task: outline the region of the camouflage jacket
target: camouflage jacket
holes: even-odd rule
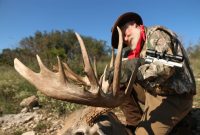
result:
[[[192,94],[196,94],[196,86],[194,76],[190,66],[189,60],[185,50],[184,49],[181,43],[175,33],[174,33],[168,29],[161,26],[154,26],[145,29],[146,35],[146,40],[141,51],[140,56],[142,58],[146,57],[146,53],[147,49],[151,49],[155,50],[159,52],[166,52],[167,54],[174,55],[178,55],[183,56],[184,59],[182,63],[184,67],[180,68],[170,67],[158,62],[153,62],[149,64],[143,63],[139,68],[144,80],[139,83],[140,84],[148,91],[154,93],[162,95],[179,94],[189,93]]]

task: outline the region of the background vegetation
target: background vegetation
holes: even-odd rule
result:
[[[15,113],[19,112],[21,108],[20,108],[19,104],[23,98],[33,95],[37,95],[39,99],[42,106],[48,110],[51,111],[57,112],[61,114],[67,111],[71,111],[82,106],[75,104],[68,103],[61,101],[51,99],[38,92],[35,87],[31,85],[16,72],[13,67],[13,62],[14,58],[17,58],[30,68],[37,72],[39,69],[35,55],[37,54],[40,56],[46,66],[51,70],[57,62],[57,55],[63,61],[68,63],[71,68],[77,73],[82,75],[84,74],[83,70],[82,57],[79,44],[73,30],[69,30],[65,31],[51,31],[50,33],[37,31],[33,36],[26,37],[22,39],[19,43],[19,47],[12,49],[5,49],[1,52],[0,57],[0,110],[0,114]],[[87,49],[89,55],[92,61],[95,57],[99,60],[97,62],[98,74],[101,74],[105,65],[110,58],[110,47],[107,46],[105,41],[99,40],[81,35],[83,39]]]
[[[24,98],[32,95],[36,95],[39,99],[42,106],[50,111],[56,112],[62,114],[67,111],[71,111],[82,106],[52,99],[45,96],[38,92],[35,87],[31,85],[25,80],[14,70],[13,65],[13,59],[16,58],[20,59],[23,63],[35,71],[38,71],[38,66],[35,55],[38,54],[41,58],[46,66],[50,69],[57,63],[56,55],[60,57],[62,61],[67,62],[74,71],[79,74],[84,74],[83,69],[82,58],[80,50],[79,44],[76,38],[73,30],[69,30],[65,31],[51,31],[50,33],[37,31],[33,36],[26,37],[21,40],[18,47],[14,49],[5,49],[1,52],[0,57],[0,114],[17,113],[21,110],[19,104],[22,100]],[[97,40],[91,37],[88,37],[81,35],[83,39],[90,57],[92,61],[95,56],[97,59],[97,66],[99,76],[103,71],[103,69],[108,62],[110,57],[111,48],[107,46],[106,42],[101,40]],[[191,60],[191,65],[194,71],[195,76],[200,76],[200,63],[198,59],[200,58],[200,42],[187,48],[187,51]],[[200,96],[199,92],[195,98],[195,102],[198,103],[200,100]],[[197,87],[199,90],[199,83],[197,80]]]

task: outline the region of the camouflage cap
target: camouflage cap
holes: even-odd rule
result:
[[[143,23],[142,18],[136,13],[132,12],[129,12],[125,13],[118,17],[118,18],[114,24],[111,31],[112,32],[111,43],[114,48],[118,48],[118,39],[119,41],[118,36],[119,36],[117,30],[117,26],[120,27],[121,27],[127,23],[127,22],[134,21],[137,23],[135,24],[142,25]],[[123,43],[123,47],[125,47],[128,45],[124,44]]]

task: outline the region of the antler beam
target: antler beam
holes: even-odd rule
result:
[[[122,104],[124,100],[125,97],[130,94],[130,90],[131,88],[130,83],[133,82],[134,78],[135,77],[131,77],[129,84],[126,90],[124,91],[120,91],[119,88],[119,81],[121,65],[122,45],[122,36],[121,31],[118,27],[117,29],[119,34],[119,41],[118,50],[115,62],[113,90],[104,92],[95,75],[94,71],[92,67],[83,41],[77,32],[76,35],[80,44],[84,62],[84,69],[86,73],[90,83],[87,83],[87,85],[90,85],[90,89],[88,90],[82,85],[73,84],[69,82],[67,77],[64,72],[63,65],[66,69],[67,68],[65,64],[61,63],[60,59],[58,57],[58,72],[53,72],[47,69],[42,62],[39,56],[37,54],[37,60],[40,68],[40,72],[39,73],[35,73],[16,58],[15,57],[14,64],[15,70],[37,88],[39,90],[44,94],[48,96],[53,98],[70,102],[75,103],[93,106],[104,107],[110,107],[108,108],[116,107]],[[68,70],[73,76],[73,71],[69,71],[69,68]],[[75,76],[76,80],[77,78],[81,79],[77,76]]]

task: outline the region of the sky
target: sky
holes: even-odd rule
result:
[[[9,48],[13,49],[19,46],[19,41],[26,37],[33,36],[36,31],[44,32],[45,31],[50,32],[53,30],[67,30],[71,29],[80,34],[86,36],[90,36],[97,39],[106,41],[107,45],[111,44],[110,40],[111,38],[111,29],[118,16],[126,12],[135,12],[141,15],[145,26],[161,25],[171,29],[178,34],[181,38],[183,42],[185,47],[187,47],[192,44],[199,43],[200,35],[200,0],[131,0],[0,0],[0,53],[4,48]]]

